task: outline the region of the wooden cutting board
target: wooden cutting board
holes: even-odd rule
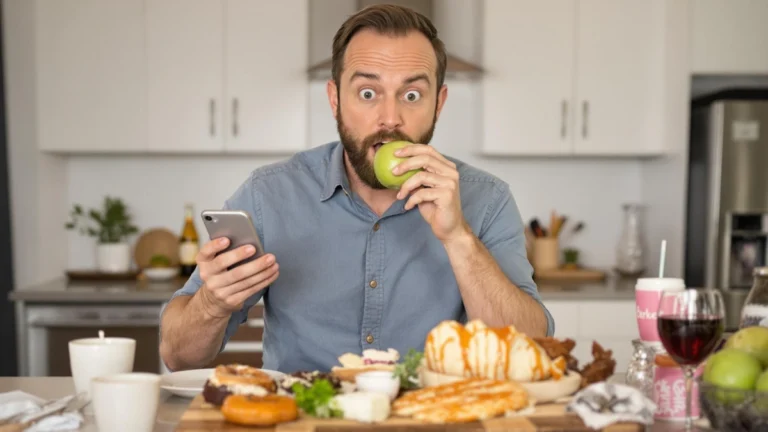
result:
[[[542,270],[536,271],[534,274],[534,279],[538,281],[557,282],[564,282],[575,281],[573,282],[601,281],[606,278],[606,273],[598,270],[588,269],[568,269],[560,268],[562,269]]]
[[[201,432],[205,431],[234,432],[268,431],[281,432],[328,432],[360,430],[375,432],[390,432],[406,430],[462,432],[480,432],[513,431],[530,432],[556,431],[595,432],[586,426],[576,414],[565,414],[565,404],[549,404],[537,405],[535,413],[525,417],[499,418],[484,421],[459,424],[437,425],[425,424],[405,418],[391,418],[379,424],[368,424],[346,420],[315,419],[306,417],[293,422],[284,423],[272,428],[245,427],[227,423],[216,407],[204,402],[202,395],[198,395],[193,399],[181,418],[175,430],[179,432]],[[606,432],[639,432],[644,430],[644,426],[636,423],[618,423],[602,430]]]

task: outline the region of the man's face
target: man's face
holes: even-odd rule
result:
[[[432,137],[439,114],[447,95],[447,87],[438,90],[436,80],[437,61],[434,51],[428,39],[418,32],[411,32],[406,36],[397,37],[379,34],[374,31],[364,30],[353,36],[346,50],[343,70],[338,88],[332,80],[328,83],[328,96],[336,119],[339,136],[351,164],[362,181],[374,189],[385,189],[374,175],[373,162],[375,152],[382,143],[397,140],[404,140],[428,145]]]

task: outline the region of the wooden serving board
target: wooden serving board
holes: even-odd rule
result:
[[[405,418],[391,418],[381,423],[369,424],[346,420],[317,419],[303,417],[293,422],[283,423],[274,427],[264,428],[240,426],[226,422],[219,410],[215,406],[205,403],[201,394],[193,399],[177,425],[176,432],[201,432],[205,431],[232,432],[272,431],[277,432],[328,432],[360,430],[376,432],[391,432],[409,430],[425,431],[476,432],[516,431],[527,432],[559,431],[594,432],[595,430],[587,427],[576,414],[565,413],[565,403],[537,405],[535,413],[524,417],[498,418],[482,421],[468,423],[439,425],[427,424]],[[644,430],[644,426],[636,423],[617,423],[602,430],[606,432],[639,432]]]

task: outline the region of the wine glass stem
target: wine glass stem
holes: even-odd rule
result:
[[[683,369],[685,381],[686,403],[686,417],[685,422],[686,430],[692,430],[692,389],[694,373],[694,368],[689,365],[685,365]]]

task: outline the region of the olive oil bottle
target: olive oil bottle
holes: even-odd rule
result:
[[[193,206],[190,202],[185,205],[185,220],[180,239],[179,250],[179,254],[181,269],[181,275],[188,278],[193,272],[196,266],[196,258],[199,248],[199,239],[193,218]]]

